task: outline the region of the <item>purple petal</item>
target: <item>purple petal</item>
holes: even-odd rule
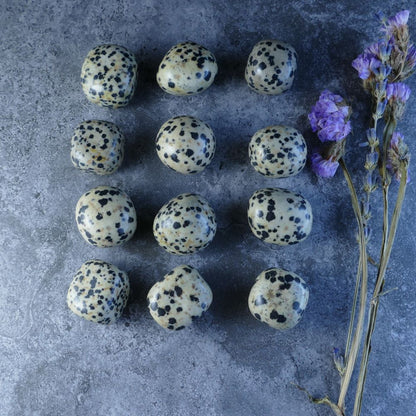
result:
[[[310,158],[313,171],[319,176],[326,178],[332,177],[334,176],[339,165],[339,163],[335,161],[326,160],[318,153],[313,153]]]
[[[389,18],[387,22],[388,25],[393,26],[399,28],[397,27],[403,26],[407,24],[410,13],[410,11],[408,10],[403,10],[399,12],[394,16]]]
[[[397,148],[400,142],[403,141],[404,141],[404,137],[401,134],[401,133],[395,131],[392,136],[392,138],[390,142],[390,148],[396,147]]]
[[[415,67],[416,61],[416,49],[414,45],[410,45],[408,52],[406,56],[406,62],[409,69],[410,70],[411,70]]]
[[[335,114],[322,121],[320,126],[321,128],[318,132],[318,137],[322,142],[333,141],[339,141],[345,138],[349,134],[351,130],[351,126],[349,120],[346,124],[343,116],[339,114]]]
[[[343,98],[339,95],[337,95],[328,90],[324,90],[321,94],[319,98],[319,100],[328,100],[333,102],[334,103],[338,103],[343,101]]]
[[[397,82],[399,83],[391,83],[387,85],[386,92],[387,99],[390,100],[400,101],[404,103],[409,99],[411,93],[411,89],[404,83]]]
[[[381,30],[383,30],[388,34],[393,34],[394,32],[407,24],[410,12],[408,11],[410,10],[404,10],[399,12],[395,15],[396,16],[390,17],[385,23],[385,27]]]
[[[369,78],[371,74],[370,67],[370,62],[367,56],[363,54],[360,54],[352,63],[352,67],[357,70],[359,77],[364,80]]]

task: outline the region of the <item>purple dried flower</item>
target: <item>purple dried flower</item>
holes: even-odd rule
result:
[[[327,100],[331,101],[335,103],[339,103],[345,100],[339,95],[335,94],[328,90],[324,90],[321,94],[319,99],[322,100]]]
[[[416,49],[414,45],[410,45],[406,57],[406,63],[407,69],[408,71],[412,71],[416,64]]]
[[[345,122],[345,118],[341,113],[341,117],[339,114],[335,114],[328,117],[321,123],[321,127],[318,131],[318,135],[319,139],[323,142],[332,141],[340,141],[346,137],[351,131],[351,126],[350,121]]]
[[[394,44],[394,37],[392,37],[387,41],[386,39],[382,39],[374,43],[367,47],[364,51],[364,55],[368,55],[370,57],[376,58],[381,61],[387,61],[392,51]]]
[[[398,82],[396,83],[391,83],[387,85],[386,92],[386,96],[388,100],[399,101],[403,103],[406,103],[410,96],[411,90],[405,83]]]
[[[339,165],[337,161],[328,160],[323,158],[318,152],[312,154],[310,158],[313,171],[319,176],[325,178],[333,177],[334,176]]]
[[[400,182],[401,176],[401,169],[402,163],[405,163],[407,167],[410,158],[407,145],[405,144],[403,136],[398,132],[394,132],[391,139],[388,151],[388,155],[386,165],[387,168],[396,179]],[[410,180],[409,175],[407,178],[407,184]]]
[[[342,97],[326,90],[321,93],[318,102],[313,106],[309,115],[308,116],[310,121],[311,127],[314,132],[318,132],[318,137],[322,142],[331,141],[339,141],[346,137],[351,132],[351,126],[348,120],[350,108],[344,102]]]
[[[381,40],[370,45],[364,49],[364,51],[363,55],[372,55],[370,56],[378,57],[380,52],[380,46]]]
[[[395,15],[396,16],[390,17],[385,23],[385,27],[382,29],[388,34],[393,34],[393,32],[402,28],[407,25],[408,19],[410,14],[409,10],[403,10],[399,12]]]
[[[359,77],[364,80],[368,79],[370,77],[372,70],[371,72],[370,65],[371,59],[375,59],[375,58],[368,54],[363,53],[365,54],[360,54],[352,63],[352,67],[357,70]]]

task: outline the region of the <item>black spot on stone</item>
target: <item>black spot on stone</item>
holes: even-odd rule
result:
[[[284,315],[280,315],[276,310],[273,310],[270,314],[270,319],[276,320],[276,321],[280,323],[284,323],[287,320],[285,316]]]
[[[266,220],[269,221],[271,221],[275,219],[276,218],[273,212],[269,211],[266,216]]]
[[[265,275],[265,279],[268,280],[272,277],[275,277],[277,273],[275,270],[268,270],[270,271],[266,271]]]
[[[174,289],[177,296],[181,296],[183,292],[182,288],[178,286],[174,286],[176,287]]]

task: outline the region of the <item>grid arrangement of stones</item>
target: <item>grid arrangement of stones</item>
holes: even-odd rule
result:
[[[68,305],[74,313],[94,322],[103,323],[113,323],[121,314],[128,298],[129,286],[127,274],[111,264],[97,260],[89,260],[77,271],[68,293]],[[312,225],[312,211],[308,202],[300,195],[287,190],[267,188],[255,192],[250,199],[248,217],[250,227],[255,236],[266,242],[283,245],[298,243],[307,237]],[[166,275],[164,279],[153,286],[148,296],[149,310],[156,322],[164,328],[177,330],[182,329],[207,310],[212,300],[212,293],[208,285],[194,268],[182,264]],[[133,95],[137,80],[137,71],[129,63],[135,63],[134,54],[116,45],[101,45],[90,51],[82,69],[82,82],[84,91],[90,101],[106,107],[115,108],[127,105]],[[255,318],[277,329],[286,329],[295,326],[301,318],[308,301],[309,291],[305,281],[294,273],[279,269],[273,268],[264,271],[258,276],[249,296],[249,308]],[[173,46],[164,57],[158,71],[157,80],[161,88],[174,95],[186,95],[203,92],[214,80],[217,70],[215,58],[208,50],[192,42]],[[258,172],[266,176],[279,177],[291,176],[301,171],[306,161],[306,143],[298,143],[297,132],[293,129],[282,126],[272,126],[255,133],[249,147],[251,163]],[[283,42],[266,40],[255,45],[248,59],[245,76],[249,87],[257,92],[265,94],[279,94],[291,88],[296,69],[296,53],[291,46]],[[115,55],[112,46],[121,54],[123,62],[129,61],[127,72],[129,78],[128,95],[121,93],[121,101],[117,102],[118,97],[114,92],[114,77],[120,81],[121,75],[117,73],[104,83],[104,92],[99,92],[86,88],[87,81],[93,71],[87,60],[93,61],[102,53],[107,60]],[[279,153],[275,161],[272,154],[262,156],[266,163],[262,170],[256,160],[255,146],[262,143],[262,136],[279,138],[283,130],[288,130],[295,137],[285,137],[286,142],[296,140],[295,145],[284,154]],[[177,54],[195,55],[196,66],[202,71],[189,78],[185,70],[181,75],[184,87],[179,89],[162,73],[167,64],[174,67]],[[96,272],[100,273],[103,268],[110,274],[110,283],[114,288],[108,293],[102,293],[100,288],[88,287],[88,282],[98,283],[95,275],[89,280],[87,274]],[[103,72],[93,75],[94,79],[105,79],[106,73],[117,67],[117,62],[110,60],[111,70],[105,65]],[[135,231],[136,217],[128,222],[134,222],[134,227],[115,244],[123,243],[131,237]],[[276,200],[285,205],[286,212],[275,213]],[[84,297],[83,305],[77,307],[72,304],[74,298]],[[86,298],[92,298],[89,303],[94,302],[93,311],[86,309]],[[211,161],[215,150],[215,138],[214,143],[205,165]],[[82,235],[90,244],[99,245],[88,235]],[[111,100],[104,98],[109,84],[111,88]],[[288,173],[282,170],[282,163],[288,165],[285,159],[289,159]],[[285,224],[286,232],[282,237],[279,222]],[[215,216],[212,236],[201,248],[209,244],[215,233]],[[182,253],[170,250],[158,240],[159,244],[170,252],[176,254]],[[294,63],[283,68],[286,59]],[[118,165],[110,173],[117,169],[122,160],[121,154],[121,160],[117,160]],[[209,70],[204,70],[205,61],[209,66]],[[282,72],[286,72],[283,79],[279,79]],[[181,173],[195,173],[196,171],[184,171]],[[191,280],[184,280],[188,273]],[[134,206],[125,207],[127,212]],[[274,60],[281,59],[280,65]],[[183,302],[185,292],[187,301]],[[160,156],[163,163],[170,167]],[[171,318],[169,312],[174,310]],[[200,82],[205,82],[202,88]],[[73,164],[79,166],[79,161]],[[161,308],[161,303],[167,303]]]

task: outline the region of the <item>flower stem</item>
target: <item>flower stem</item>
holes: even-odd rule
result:
[[[372,300],[370,304],[368,329],[367,330],[363,353],[361,361],[359,376],[356,393],[354,407],[354,416],[359,416],[361,411],[363,395],[367,372],[369,359],[369,355],[371,351],[371,342],[374,331],[380,299],[385,281],[385,274],[390,257],[396,233],[402,206],[405,195],[407,180],[407,167],[402,167],[400,185],[391,223],[391,228],[388,234],[387,242],[381,257],[378,271],[377,278]],[[385,199],[387,199],[387,193],[385,193]]]
[[[357,305],[358,301],[359,289],[361,281],[362,267],[362,260],[361,251],[360,249],[359,263],[357,269],[356,280],[354,294],[352,307],[350,317],[347,340],[346,344],[345,353],[345,362],[348,361],[351,345],[354,326]]]
[[[359,309],[356,329],[353,338],[347,362],[346,363],[345,371],[341,380],[340,394],[339,395],[337,406],[343,413],[345,410],[345,399],[351,379],[360,346],[365,318],[368,274],[368,267],[366,241],[363,222],[361,214],[359,202],[355,188],[350,175],[342,157],[339,162],[344,174],[348,187],[350,191],[353,209],[357,220],[359,237],[360,256],[362,268],[361,286],[360,295]]]
[[[349,325],[345,353],[345,360],[348,360],[349,353],[351,346],[353,332],[358,300],[359,289],[361,281],[362,265],[362,261],[361,250],[360,252],[359,263],[357,269],[357,273],[354,294]],[[370,126],[376,133],[378,121],[381,117],[377,110],[380,103],[384,98],[379,94],[374,94],[373,99],[373,108]],[[369,140],[370,152],[376,152],[380,157],[380,152],[378,140]],[[364,188],[366,197],[365,201],[368,208],[369,206],[371,193],[375,190],[369,186]],[[368,226],[368,222],[370,218],[370,213],[361,212],[362,219],[364,228]],[[371,174],[373,170],[372,166],[369,171]]]

